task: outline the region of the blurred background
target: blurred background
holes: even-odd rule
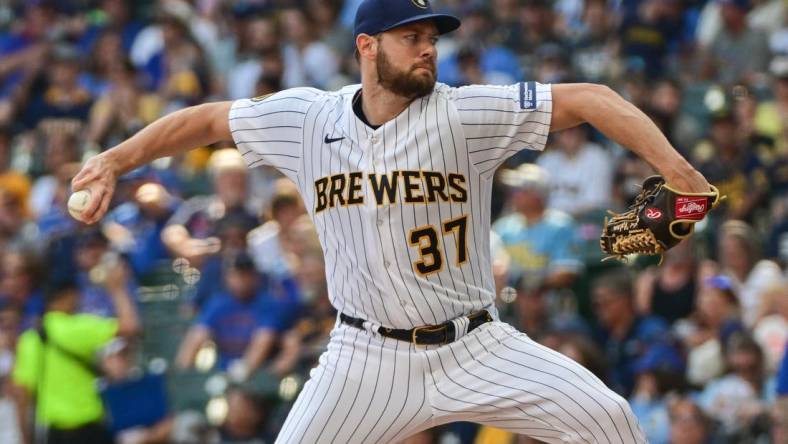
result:
[[[121,177],[110,213],[98,227],[79,226],[65,210],[70,180],[83,160],[123,140],[162,115],[200,102],[256,96],[299,85],[331,89],[359,81],[351,31],[358,0],[0,0],[0,444],[32,443],[34,423],[65,432],[58,442],[69,442],[68,429],[103,423],[116,443],[271,443],[328,338],[337,313],[328,304],[321,247],[294,186],[272,169],[248,170],[231,146],[201,147],[183,156],[163,159]],[[651,443],[785,443],[788,412],[785,354],[788,331],[788,4],[781,0],[433,0],[433,8],[461,16],[464,26],[439,41],[439,81],[455,86],[476,83],[505,84],[520,81],[606,83],[646,112],[680,152],[729,198],[698,227],[696,236],[668,253],[659,268],[657,257],[603,262],[597,242],[606,209],[624,209],[651,168],[587,126],[553,134],[544,153],[520,152],[501,168],[517,168],[526,179],[513,186],[496,181],[492,200],[494,269],[502,317],[538,341],[578,361],[630,401]],[[485,427],[457,422],[409,439],[413,443],[524,443],[530,440]],[[42,340],[70,351],[42,365],[38,357]],[[42,333],[42,320],[53,311],[68,312],[55,320],[68,334]],[[32,420],[36,393],[54,407]]]

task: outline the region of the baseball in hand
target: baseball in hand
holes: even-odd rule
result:
[[[90,200],[91,194],[89,190],[85,189],[86,190],[81,190],[74,193],[70,196],[67,204],[68,210],[72,217],[80,221],[81,214],[87,206]]]

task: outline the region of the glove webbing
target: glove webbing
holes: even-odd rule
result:
[[[605,226],[610,226],[612,234],[626,234],[626,237],[615,237],[611,247],[614,254],[603,258],[602,261],[615,258],[626,262],[625,255],[635,253],[660,254],[660,264],[665,249],[658,241],[650,229],[638,229],[638,215],[642,208],[656,196],[664,184],[663,183],[649,189],[643,188],[635,198],[628,211],[618,214],[608,210],[611,220],[605,219]],[[601,246],[604,251],[604,242],[600,241]]]

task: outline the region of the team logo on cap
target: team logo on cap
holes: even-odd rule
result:
[[[414,5],[418,7],[423,9],[427,9],[429,7],[429,3],[428,0],[411,0]]]

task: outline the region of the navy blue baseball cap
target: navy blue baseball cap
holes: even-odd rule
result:
[[[358,8],[355,19],[354,32],[354,38],[361,34],[375,35],[403,25],[425,20],[433,20],[440,34],[444,34],[456,30],[461,24],[459,19],[451,15],[434,13],[430,4],[429,0],[364,0]]]

